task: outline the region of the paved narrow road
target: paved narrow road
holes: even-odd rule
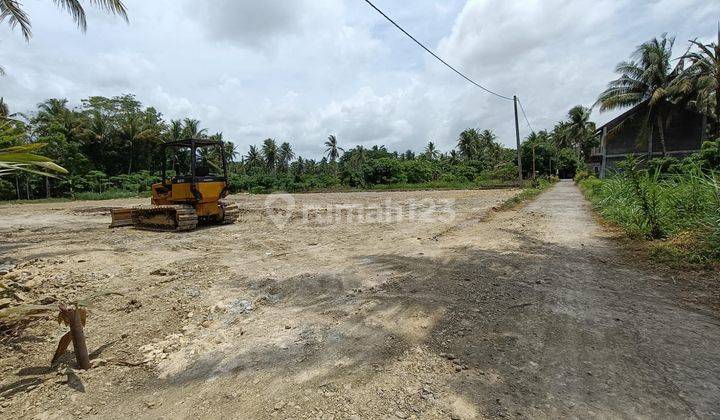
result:
[[[661,272],[646,262],[636,261],[614,241],[606,238],[593,218],[591,210],[576,186],[570,182],[561,182],[521,211],[514,228],[503,229],[521,239],[522,245],[514,253],[524,267],[515,281],[507,286],[512,289],[519,284],[531,284],[532,292],[523,296],[527,309],[517,307],[513,326],[507,334],[516,336],[521,345],[498,349],[503,360],[497,360],[493,367],[504,373],[504,385],[492,391],[500,395],[498,408],[503,407],[508,414],[587,417],[708,418],[720,416],[720,320],[715,312],[683,303],[679,295],[680,288],[673,284],[671,272]],[[517,223],[525,227],[526,231],[517,231]],[[501,315],[500,322],[509,322]]]

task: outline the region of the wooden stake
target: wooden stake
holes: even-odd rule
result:
[[[84,331],[83,318],[81,313],[83,309],[74,308],[65,305],[61,305],[60,308],[61,315],[69,325],[72,338],[73,347],[78,365],[82,369],[90,369],[91,365],[89,358]]]

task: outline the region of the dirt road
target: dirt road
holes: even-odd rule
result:
[[[588,206],[573,183],[562,182],[522,209],[496,213],[490,208],[513,195],[514,191],[479,191],[318,194],[294,195],[294,212],[282,212],[283,196],[272,202],[273,211],[265,211],[265,196],[233,196],[243,210],[242,223],[179,234],[107,228],[107,207],[140,202],[136,200],[0,206],[0,251],[14,281],[27,287],[27,300],[70,299],[105,290],[124,294],[102,298],[92,310],[86,331],[96,367],[88,371],[77,371],[70,353],[53,369],[46,366],[62,329],[50,322],[33,325],[22,336],[0,343],[0,416],[8,418],[100,417],[105,418],[328,418],[657,417],[720,417],[720,319],[712,304],[717,297],[718,278],[706,273],[685,273],[653,267],[595,222]]]

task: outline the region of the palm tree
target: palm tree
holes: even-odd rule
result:
[[[7,105],[4,101],[4,98],[0,97],[0,119],[4,119],[9,117],[9,109]]]
[[[339,151],[345,152],[343,151],[345,150],[337,146],[337,140],[335,135],[329,135],[328,140],[324,144],[326,147],[325,153],[333,164],[340,156]]]
[[[426,147],[424,153],[424,154],[428,159],[433,160],[437,158],[439,154],[439,153],[434,144],[431,140]]]
[[[580,105],[577,105],[570,109],[568,113],[568,123],[566,126],[566,133],[576,150],[578,157],[580,157],[587,147],[594,135],[595,128],[595,124],[589,121],[591,113],[590,109]]]
[[[287,142],[283,142],[280,147],[278,151],[278,160],[283,170],[287,171],[289,167],[290,161],[295,158],[295,154],[292,149],[290,144]]]
[[[460,159],[460,154],[454,149],[452,149],[448,154],[448,162],[453,165],[458,163]]]
[[[276,166],[278,162],[278,148],[275,140],[270,138],[264,140],[262,148],[262,153],[264,157],[266,166],[271,172],[275,172]]]
[[[704,44],[694,40],[690,40],[691,46],[697,47],[698,51],[686,53],[681,59],[687,59],[690,64],[675,81],[673,88],[675,93],[684,98],[690,98],[690,105],[717,121],[716,135],[720,137],[720,25],[718,26],[717,43]]]
[[[479,133],[474,129],[467,129],[460,133],[457,145],[460,155],[466,159],[474,159],[478,155],[479,151]]]
[[[245,163],[248,168],[253,168],[259,166],[262,160],[261,154],[255,145],[251,145],[248,152],[247,156],[245,158]]]
[[[363,146],[359,145],[349,152],[350,154],[349,162],[352,167],[357,170],[366,162],[367,158],[367,151]]]
[[[125,116],[120,122],[118,129],[118,135],[128,147],[129,159],[128,170],[128,174],[131,174],[135,155],[134,150],[138,142],[150,140],[154,137],[154,131],[146,125],[143,115],[135,113],[132,113]]]
[[[104,154],[104,150],[108,145],[111,132],[111,127],[106,118],[101,112],[96,109],[93,109],[84,121],[84,125],[80,130],[80,134],[84,141],[91,149],[95,149],[98,157],[98,161],[101,165],[105,163]]]
[[[185,118],[183,121],[183,137],[186,138],[194,138],[194,139],[206,137],[207,129],[200,129],[201,122],[197,119]]]
[[[622,76],[609,83],[607,88],[599,97],[595,105],[600,104],[600,112],[632,106],[647,102],[648,110],[643,126],[648,132],[651,140],[653,128],[657,128],[662,148],[663,155],[667,154],[664,135],[666,127],[669,121],[670,113],[668,106],[670,95],[670,87],[673,81],[682,70],[683,64],[681,59],[675,67],[671,67],[671,56],[675,38],[663,34],[660,39],[655,38],[638,46],[632,56],[632,61],[618,63],[615,71]]]
[[[0,16],[4,19],[6,17],[11,28],[19,27],[24,38],[29,41],[32,35],[31,24],[29,17],[18,0],[0,0]],[[84,33],[87,29],[86,13],[81,2],[77,0],[53,0],[57,6],[70,14],[72,18],[77,24],[79,29]],[[97,7],[106,12],[119,16],[128,22],[127,12],[122,0],[89,0],[90,4]]]
[[[171,120],[167,131],[165,135],[167,141],[177,141],[183,139],[184,130],[183,126],[182,121],[178,119],[179,120]]]
[[[549,136],[552,140],[555,146],[559,149],[567,148],[572,147],[572,139],[569,133],[569,122],[565,121],[559,121],[553,128]]]
[[[225,154],[228,161],[228,162],[233,163],[238,154],[236,145],[232,142],[229,141],[224,143]]]

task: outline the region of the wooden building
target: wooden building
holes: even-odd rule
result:
[[[652,130],[646,128],[643,134],[643,125],[647,126],[648,109],[647,102],[643,102],[620,115],[597,129],[596,135],[600,137],[600,146],[592,150],[591,155],[587,163],[590,168],[601,178],[614,169],[618,163],[630,155],[646,160],[663,156],[663,150],[659,133],[655,123]],[[682,158],[699,151],[705,134],[706,121],[705,116],[676,105],[670,105],[674,107],[664,133],[666,149],[666,156]]]

